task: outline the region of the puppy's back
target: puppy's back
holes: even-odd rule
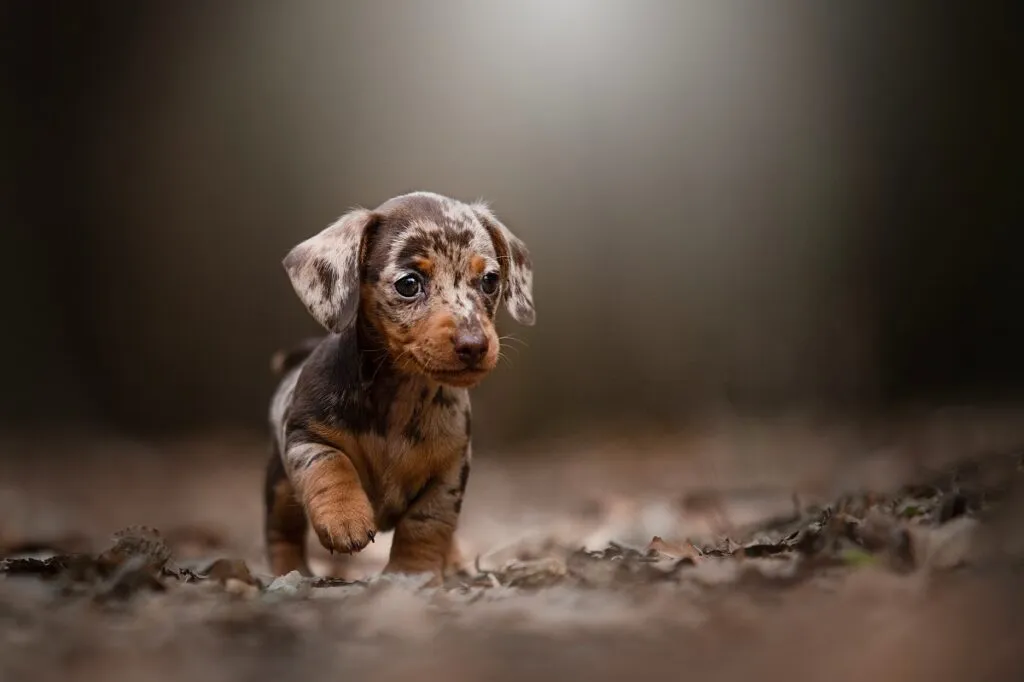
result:
[[[309,337],[291,347],[277,350],[272,356],[270,364],[273,375],[279,379],[303,363],[323,341],[326,337]]]
[[[309,337],[289,348],[281,349],[274,353],[271,359],[271,370],[278,382],[270,402],[268,420],[278,457],[283,451],[287,414],[293,401],[296,385],[303,366],[306,362],[328,337]]]

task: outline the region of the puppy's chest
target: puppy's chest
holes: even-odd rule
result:
[[[468,397],[464,391],[414,388],[396,397],[387,408],[386,428],[358,435],[357,439],[372,500],[380,515],[386,517],[401,513],[416,494],[433,479],[440,477],[459,465],[467,453],[471,418]]]

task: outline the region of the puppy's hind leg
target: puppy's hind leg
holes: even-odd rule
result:
[[[312,575],[306,560],[306,537],[308,525],[305,513],[288,478],[279,454],[275,445],[266,470],[265,482],[264,531],[266,557],[271,571],[275,575],[283,575],[296,570],[306,577]]]

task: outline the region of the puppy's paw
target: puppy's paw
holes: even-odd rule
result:
[[[468,577],[471,575],[470,566],[466,561],[460,550],[458,543],[453,539],[452,543],[445,558],[443,569],[443,575],[445,579],[457,577]]]
[[[377,531],[374,521],[373,509],[365,498],[360,500],[337,505],[325,506],[310,514],[310,522],[322,546],[332,552],[352,553],[360,551],[373,541]]]

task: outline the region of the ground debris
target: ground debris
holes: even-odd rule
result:
[[[59,555],[44,559],[30,558],[13,558],[0,561],[0,574],[12,576],[33,576],[45,579],[49,579],[64,575],[75,575],[79,581],[95,575],[95,559],[86,555]]]
[[[158,573],[153,570],[151,562],[147,556],[140,554],[136,554],[128,557],[114,568],[109,578],[97,585],[93,597],[96,601],[124,600],[139,592],[148,590],[162,592],[166,588]]]
[[[758,580],[790,585],[826,570],[856,570],[870,566],[901,575],[916,570],[947,570],[967,564],[978,515],[999,499],[1007,487],[1006,476],[1019,475],[1018,458],[995,456],[993,461],[960,465],[892,492],[856,491],[842,494],[829,504],[801,507],[791,517],[777,516],[738,535],[723,535],[711,541],[654,536],[644,549],[611,542],[599,549],[583,549],[535,541],[507,547],[477,562],[478,574],[470,584],[480,587],[496,586],[534,588],[565,584],[595,588],[608,588],[673,581],[684,582],[692,578],[720,583],[754,577]],[[1002,475],[990,475],[994,468]]]
[[[114,534],[115,544],[97,556],[97,562],[109,570],[118,568],[132,559],[141,568],[158,574],[171,559],[171,553],[158,530],[144,526],[131,526]]]
[[[312,581],[304,576],[298,571],[293,571],[285,575],[276,577],[267,588],[267,592],[271,594],[286,596],[290,596],[307,594],[312,587]]]
[[[506,566],[500,579],[501,584],[512,587],[545,587],[558,583],[567,573],[566,565],[559,558],[548,558],[526,561],[515,561]]]
[[[259,586],[260,582],[253,575],[245,561],[238,559],[221,558],[214,561],[200,573],[200,577],[215,580],[223,584],[231,580],[236,580],[248,585]]]
[[[564,538],[539,535],[525,537],[477,557],[474,570],[447,580],[443,592],[466,595],[457,602],[470,604],[502,594],[560,588],[627,590],[644,586],[677,588],[743,584],[788,586],[835,571],[883,570],[897,575],[920,571],[947,571],[969,564],[980,516],[1009,489],[1006,477],[1020,476],[1019,456],[960,465],[888,492],[851,491],[815,505],[793,504],[793,512],[766,518],[763,523],[711,538],[672,536],[672,528],[640,545],[610,541],[596,548],[576,545]],[[112,545],[97,554],[79,553],[40,557],[11,557],[0,561],[0,577],[34,578],[57,587],[59,593],[86,596],[98,602],[124,601],[142,593],[163,593],[191,585],[203,585],[216,592],[260,602],[299,599],[359,599],[396,586],[419,592],[425,586],[391,577],[354,581],[291,574],[275,577],[258,577],[243,559],[228,557],[177,565],[168,539],[155,528],[134,525],[114,534]],[[198,544],[213,548],[218,544],[213,535],[177,530],[175,545],[192,545],[185,552],[191,555]]]
[[[56,583],[60,592],[69,595],[86,595],[100,602],[123,600],[143,591],[164,592],[170,584],[208,581],[220,584],[235,592],[239,592],[238,584],[257,589],[262,587],[243,560],[217,559],[201,572],[173,565],[171,553],[158,529],[142,526],[132,526],[116,532],[111,546],[96,554],[64,554],[45,558],[15,557],[0,561],[0,576],[33,577]]]
[[[684,560],[694,563],[700,558],[702,554],[700,550],[689,541],[682,543],[677,543],[665,541],[659,536],[655,536],[647,548],[648,556],[657,557],[663,557],[671,559]]]

